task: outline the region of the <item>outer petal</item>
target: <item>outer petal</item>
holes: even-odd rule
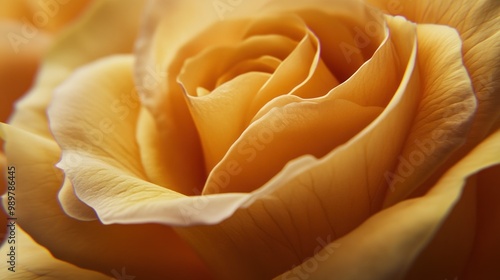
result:
[[[38,244],[26,233],[17,225],[16,232],[16,246],[15,244],[16,264],[14,267],[15,272],[8,270],[11,264],[3,264],[0,273],[1,278],[7,280],[13,280],[17,279],[27,280],[44,279],[49,280],[72,279],[105,280],[109,280],[111,277],[96,272],[80,268],[76,266],[54,258],[47,249]],[[0,248],[0,255],[5,256],[11,254],[10,245],[6,244]]]
[[[131,51],[135,37],[141,9],[143,5],[143,1],[130,0],[126,2],[117,0],[107,0],[105,1],[97,1],[85,15],[73,26],[60,35],[46,55],[34,86],[25,98],[16,104],[16,111],[9,122],[15,126],[48,138],[52,138],[47,122],[46,109],[50,102],[53,89],[66,78],[75,68],[100,57],[115,53],[126,53]],[[117,36],[116,29],[125,30]]]
[[[0,88],[2,89],[0,107],[0,121],[5,122],[13,110],[15,101],[23,95],[31,86],[42,56],[47,48],[50,41],[50,36],[42,32],[37,33],[35,36],[28,39],[23,34],[23,25],[19,23],[15,22],[0,21],[0,55],[2,62],[0,65]]]
[[[96,270],[111,276],[113,270],[119,271],[124,266],[129,274],[147,279],[163,279],[170,277],[177,279],[196,279],[209,277],[203,265],[190,249],[170,228],[153,224],[104,226],[99,221],[83,222],[68,217],[61,209],[57,200],[57,194],[63,181],[62,173],[54,166],[60,158],[59,148],[54,141],[23,131],[1,123],[0,135],[6,142],[7,163],[16,167],[16,215],[18,223],[39,243],[44,245],[55,257],[87,269]]]
[[[500,278],[500,270],[498,266],[498,261],[500,258],[500,239],[497,237],[500,236],[500,205],[498,201],[500,198],[500,176],[498,176],[500,170],[500,166],[497,165],[478,174],[477,179],[477,229],[475,237],[475,246],[470,257],[469,262],[463,274],[466,278],[471,280],[476,279],[493,279]]]
[[[298,273],[306,274],[309,279],[401,279],[413,261],[433,237],[436,232],[445,221],[465,190],[467,178],[483,169],[500,164],[500,129],[483,142],[444,175],[428,194],[420,198],[404,201],[379,213],[372,217],[352,232],[324,248],[312,258],[305,262],[300,266],[274,279],[300,279]],[[484,274],[487,279],[494,279],[493,274]]]
[[[478,107],[475,119],[465,147],[462,149],[461,156],[468,151],[498,126],[500,115],[500,93],[500,62],[498,58],[500,54],[500,33],[498,29],[500,22],[500,2],[495,0],[485,0],[473,1],[461,0],[457,1],[453,0],[436,1],[430,0],[415,1],[411,0],[394,1],[390,0],[366,0],[393,14],[403,15],[412,21],[419,23],[436,23],[450,26],[457,29],[463,41],[463,51],[464,63],[471,77],[478,102]]]
[[[385,175],[391,191],[387,193],[385,200],[385,206],[391,205],[406,198],[413,192],[448,159],[448,157],[465,143],[476,111],[476,101],[469,75],[462,61],[461,47],[462,43],[457,33],[454,29],[445,26],[425,24],[417,26],[418,42],[418,60],[421,74],[422,94],[417,115],[413,123],[404,148],[398,158],[398,164],[393,171],[387,171]]]

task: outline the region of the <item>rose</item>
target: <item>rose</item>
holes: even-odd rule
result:
[[[402,18],[385,17],[361,3],[325,1],[321,11],[298,12],[302,18],[284,15],[275,10],[298,10],[292,3],[280,2],[262,10],[249,3],[230,2],[196,3],[171,1],[151,5],[137,48],[135,63],[135,85],[132,78],[132,58],[123,56],[104,59],[81,68],[59,87],[49,110],[50,130],[42,122],[36,136],[16,128],[19,118],[3,128],[9,160],[19,166],[19,199],[37,209],[20,208],[23,227],[58,258],[114,276],[122,267],[144,279],[190,277],[189,273],[204,273],[204,266],[178,237],[183,236],[219,278],[267,278],[280,275],[284,279],[330,278],[339,279],[392,279],[406,274],[413,277],[494,277],[494,240],[497,190],[492,187],[498,163],[498,85],[494,83],[498,68],[482,50],[489,49],[493,58],[498,54],[497,35],[492,27],[498,22],[498,6],[493,1],[444,7],[425,3],[418,7],[444,21],[446,13],[466,10],[476,20],[480,15],[484,21],[461,26],[448,19],[459,32],[445,26],[413,24]],[[234,61],[238,67],[284,75],[272,90],[251,99],[253,87],[263,85],[263,75],[240,73],[241,68],[221,69],[229,55],[245,56],[256,49],[240,41],[243,35],[267,31],[287,36],[260,36],[279,44],[266,44],[271,55],[286,53],[287,60],[246,57]],[[57,175],[46,178],[61,155],[49,132],[53,132],[62,150],[61,167],[67,175],[57,197],[69,218],[57,208],[55,195],[63,181]],[[197,35],[211,20],[203,16],[213,7],[215,21],[223,14],[225,19]],[[339,37],[325,36],[324,26],[338,25]],[[251,11],[268,11],[257,18],[237,20],[239,13],[255,14]],[[289,73],[289,63],[306,63],[307,67]],[[36,221],[49,218],[58,222],[50,229]],[[29,144],[41,153],[28,153],[19,147]],[[137,241],[145,231],[150,244],[142,246]],[[303,136],[316,136],[313,147],[304,143]],[[404,2],[392,13],[405,12],[411,2]],[[319,47],[339,51],[315,56]],[[228,82],[207,94],[217,79]],[[327,80],[332,91],[321,88],[318,79]],[[239,107],[233,111],[222,103],[228,99]],[[186,98],[175,84],[177,76],[186,91]],[[61,43],[59,50],[71,51],[74,46]],[[60,245],[82,239],[71,249]],[[294,95],[268,96],[290,90]],[[45,188],[26,188],[42,181]],[[65,69],[84,64],[85,57]],[[35,90],[30,97],[34,100],[43,94]],[[134,88],[142,94],[141,109]],[[97,215],[104,224],[128,224],[103,226],[95,220]],[[428,264],[436,257],[440,261],[438,266]],[[412,20],[432,23],[416,15]],[[232,88],[240,90],[238,96],[230,95]],[[30,111],[21,107],[16,117]],[[224,124],[224,135],[214,133]],[[469,226],[477,215],[478,226]],[[199,25],[188,22],[193,18],[199,19]],[[206,195],[198,196],[201,185]],[[49,69],[46,77],[56,77]],[[101,55],[98,48],[92,59]],[[465,32],[477,27],[475,34]],[[218,64],[209,63],[216,56]],[[143,260],[155,252],[156,257]],[[372,77],[392,78],[386,81]]]

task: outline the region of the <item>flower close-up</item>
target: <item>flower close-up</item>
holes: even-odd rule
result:
[[[500,279],[500,2],[495,0],[309,0],[110,0],[94,1],[48,0],[8,2],[0,15],[2,34],[0,80],[3,116],[0,125],[3,208],[4,230],[0,279],[326,279],[341,280],[430,279]]]

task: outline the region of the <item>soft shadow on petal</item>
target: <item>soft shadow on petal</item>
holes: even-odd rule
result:
[[[376,279],[402,279],[412,263],[450,216],[451,211],[457,204],[463,194],[469,191],[464,189],[475,186],[465,184],[468,178],[483,169],[500,164],[500,131],[497,131],[478,146],[444,175],[427,195],[423,197],[404,201],[381,212],[372,217],[346,236],[335,241],[319,252],[311,259],[316,261],[316,269],[307,272],[307,276],[311,279]],[[286,273],[280,277],[290,277],[296,275],[298,270],[308,268],[306,261],[301,266]],[[493,279],[490,274],[486,279]],[[274,279],[285,279],[278,277]]]
[[[0,37],[0,56],[2,59],[0,66],[0,87],[2,91],[0,107],[0,121],[5,122],[8,118],[14,108],[14,102],[22,96],[32,85],[42,56],[45,52],[50,42],[51,38],[49,35],[43,32],[39,32],[32,37],[26,37],[23,32],[23,25],[16,22],[12,22],[0,21],[0,34],[5,35]]]
[[[459,280],[465,266],[467,263],[474,245],[476,233],[476,219],[477,196],[478,188],[475,175],[471,175],[464,185],[462,194],[457,200],[454,206],[450,207],[449,214],[443,222],[438,230],[412,264],[405,279],[408,280],[433,279],[454,279],[458,276]]]
[[[18,203],[16,210],[17,221],[36,241],[44,246],[57,258],[87,269],[97,270],[110,276],[115,268],[118,272],[125,266],[129,274],[146,279],[164,279],[170,277],[174,279],[201,279],[210,278],[205,266],[186,244],[169,227],[142,222],[137,225],[117,225],[105,226],[100,221],[84,222],[70,218],[61,209],[57,200],[59,189],[63,182],[63,173],[54,166],[60,159],[59,148],[54,141],[1,123],[0,135],[6,142],[6,152],[8,164],[16,167],[16,196]],[[92,175],[86,174],[92,181]],[[7,195],[3,195],[4,203]]]
[[[83,221],[92,221],[97,220],[97,216],[92,208],[87,205],[79,200],[75,193],[75,191],[69,179],[65,178],[62,186],[58,194],[58,199],[60,203],[61,207],[67,215],[73,218]]]
[[[500,198],[500,176],[498,176],[500,169],[499,165],[485,170],[478,174],[476,182],[477,186],[477,217],[476,234],[474,248],[471,255],[463,275],[467,279],[471,280],[478,279],[500,279],[500,270],[498,267],[498,261],[500,258],[500,239],[497,237],[500,236],[500,205],[498,201]]]
[[[455,30],[446,26],[426,24],[417,25],[418,45],[418,58],[422,88],[422,98],[419,103],[418,113],[413,123],[403,151],[399,157],[399,163],[392,172],[386,172],[385,176],[391,191],[387,193],[385,200],[386,207],[394,204],[404,199],[422,184],[448,157],[465,143],[476,111],[476,100],[470,79],[467,71],[463,64],[461,50],[462,41]]]
[[[97,58],[115,53],[126,53],[131,52],[137,29],[141,9],[144,1],[129,0],[126,2],[118,0],[109,0],[107,1],[97,1],[80,20],[62,33],[56,40],[45,57],[33,88],[16,106],[16,110],[10,121],[11,124],[49,139],[53,138],[47,124],[46,109],[51,101],[53,89],[72,73],[74,69]],[[124,30],[117,35],[116,29]]]
[[[110,280],[109,276],[92,271],[80,268],[72,264],[54,258],[47,249],[38,244],[22,229],[16,224],[16,237],[15,252],[17,261],[14,268],[15,272],[9,271],[10,264],[3,265],[0,273],[0,277],[5,280],[24,279],[28,280],[43,279],[49,280],[72,279],[105,280]],[[0,254],[4,256],[11,253],[9,244],[4,243],[0,250]]]
[[[72,76],[56,89],[54,101],[48,111],[52,131],[56,140],[63,150],[62,160],[58,165],[63,169],[73,185],[77,196],[91,206],[106,212],[108,207],[120,207],[126,209],[129,205],[110,202],[109,198],[117,197],[127,200],[131,203],[135,200],[148,197],[154,197],[159,200],[184,196],[169,189],[170,185],[162,187],[148,183],[141,163],[138,146],[135,139],[137,118],[140,110],[140,105],[137,101],[123,105],[123,110],[114,110],[113,104],[121,101],[123,96],[132,96],[136,94],[131,74],[133,60],[133,56],[115,56],[100,60],[79,69]],[[103,188],[103,182],[114,187]],[[152,193],[148,194],[148,188]]]

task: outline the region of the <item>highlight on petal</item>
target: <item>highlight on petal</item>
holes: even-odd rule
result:
[[[69,216],[76,219],[83,221],[92,221],[97,220],[97,216],[92,208],[80,201],[74,192],[73,186],[68,178],[65,178],[62,186],[58,194],[58,199],[65,213]]]
[[[466,186],[467,179],[474,174],[489,167],[500,165],[500,131],[499,130],[483,142],[444,175],[428,194],[422,197],[401,202],[373,216],[353,231],[316,253],[316,255],[299,266],[274,279],[291,279],[290,277],[305,273],[309,279],[323,279],[327,278],[338,279],[399,279],[405,276],[406,272],[418,255],[430,241],[446,220],[463,193],[469,191],[464,189],[472,186]],[[336,243],[335,250],[331,249]],[[487,274],[489,280],[492,276]]]
[[[69,279],[108,280],[109,276],[93,271],[80,268],[72,264],[54,258],[47,249],[37,243],[21,228],[16,223],[15,230],[16,242],[14,246],[15,250],[11,251],[10,245],[6,242],[0,247],[0,255],[6,256],[7,264],[4,263],[0,272],[0,277],[6,280],[23,279],[27,280],[44,279],[50,280]],[[15,254],[13,265],[9,264],[9,254]]]
[[[59,147],[54,141],[4,124],[0,124],[0,137],[7,142],[5,148],[8,164],[16,167],[16,199],[18,203],[16,209],[17,222],[37,243],[42,244],[57,258],[87,269],[95,270],[111,276],[113,271],[126,267],[128,274],[147,279],[164,279],[170,277],[177,279],[205,279],[210,277],[205,266],[194,252],[169,227],[144,223],[136,225],[114,225],[106,226],[98,221],[83,222],[67,216],[62,210],[57,199],[63,180],[63,174],[54,166],[60,159]],[[148,239],[141,239],[146,231]],[[3,198],[5,207],[6,193]]]
[[[128,96],[136,94],[131,75],[132,56],[117,56],[100,60],[80,69],[68,80],[57,89],[57,96],[49,110],[52,131],[63,151],[61,160],[58,166],[62,168],[73,186],[77,197],[95,210],[102,223],[134,223],[163,222],[169,224],[216,223],[231,214],[242,202],[246,195],[242,194],[234,194],[214,197],[213,207],[195,220],[190,220],[190,208],[193,202],[198,207],[199,199],[187,197],[181,193],[174,191],[175,188],[188,188],[190,178],[184,178],[185,183],[179,186],[161,186],[150,183],[141,164],[138,146],[135,139],[137,120],[141,108],[136,103],[119,111],[112,105],[121,100],[124,94]]]
[[[391,191],[387,193],[384,203],[386,207],[406,198],[420,186],[460,147],[466,142],[476,109],[476,100],[467,69],[463,65],[461,47],[462,43],[460,38],[455,30],[446,26],[426,24],[421,24],[417,26],[418,44],[418,58],[422,88],[422,97],[419,103],[418,113],[413,123],[404,148],[398,158],[398,164],[393,171],[386,171],[384,175]]]

